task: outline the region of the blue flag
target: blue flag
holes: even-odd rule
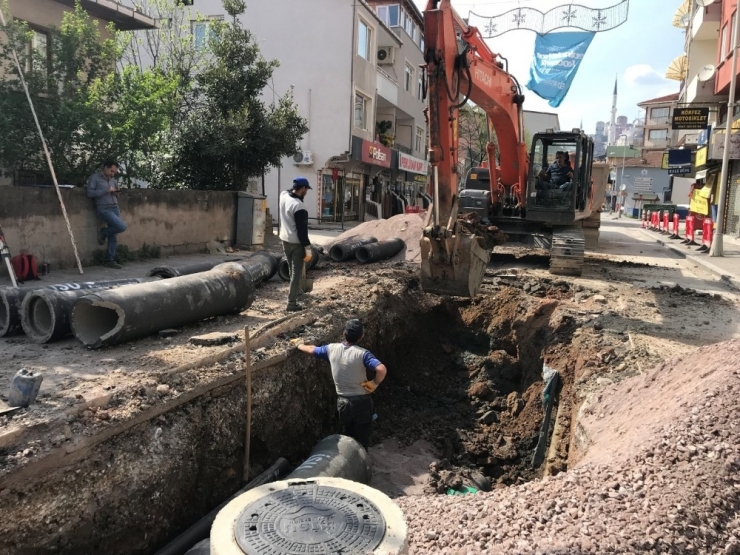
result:
[[[542,98],[548,100],[551,107],[558,107],[566,95],[575,76],[582,60],[595,34],[594,32],[564,32],[537,35],[535,46],[534,60],[530,69],[530,79],[526,87]]]

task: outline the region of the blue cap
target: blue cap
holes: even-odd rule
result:
[[[305,187],[309,189],[313,189],[310,185],[308,180],[304,177],[296,177],[293,181],[293,189],[297,189]]]

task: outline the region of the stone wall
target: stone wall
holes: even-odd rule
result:
[[[236,194],[229,192],[179,190],[123,189],[119,198],[122,216],[129,229],[119,237],[119,242],[133,251],[140,249],[144,244],[159,247],[162,255],[201,252],[211,240],[231,241],[234,236],[236,209]],[[20,187],[1,187],[0,192],[0,224],[14,256],[24,249],[34,254],[40,262],[48,260],[53,268],[69,268],[75,265],[74,253],[57,195],[53,188]],[[84,264],[91,262],[93,251],[102,248],[97,244],[96,233],[101,222],[96,218],[93,201],[86,197],[84,188],[61,190],[80,257]]]

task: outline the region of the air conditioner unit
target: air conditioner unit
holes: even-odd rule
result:
[[[378,49],[377,60],[379,65],[390,65],[394,63],[395,59],[395,48],[391,46],[386,47],[382,47]]]
[[[304,165],[308,166],[313,165],[313,156],[311,151],[300,151],[293,155],[293,160],[295,165]]]

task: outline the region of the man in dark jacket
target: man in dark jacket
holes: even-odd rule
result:
[[[282,192],[279,201],[280,225],[279,236],[281,240],[290,272],[290,289],[286,311],[290,312],[302,310],[301,306],[296,302],[301,291],[301,284],[305,275],[305,263],[311,259],[311,245],[308,236],[308,214],[303,201],[308,191],[311,187],[307,179],[303,177],[296,177],[293,182],[292,190]]]
[[[97,239],[100,246],[104,245],[107,238],[108,244],[105,266],[120,269],[121,267],[115,260],[117,245],[117,235],[127,230],[127,224],[121,219],[118,200],[119,190],[114,178],[118,170],[118,163],[112,160],[105,160],[102,171],[94,174],[88,180],[86,190],[87,196],[95,200],[97,216],[108,225],[100,228],[99,227]]]

